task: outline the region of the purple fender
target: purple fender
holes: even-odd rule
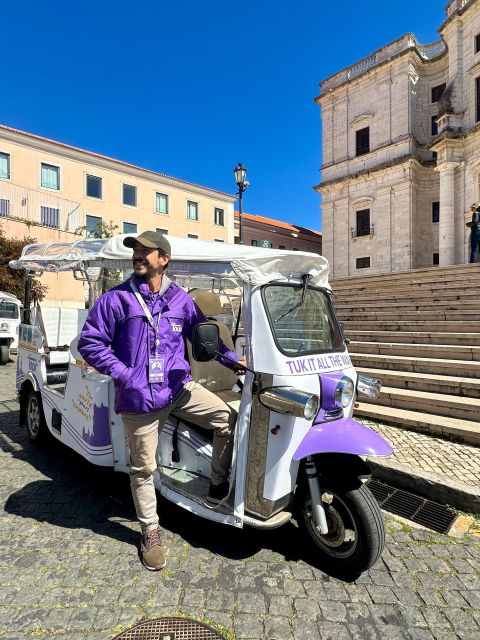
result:
[[[370,456],[390,456],[393,452],[393,447],[380,435],[352,418],[343,418],[321,423],[314,423],[298,447],[293,456],[293,460],[299,460],[311,455],[322,453],[339,453]]]

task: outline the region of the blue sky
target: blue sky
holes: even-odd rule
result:
[[[167,2],[163,0],[139,0],[135,2],[104,0],[52,0],[46,4],[31,0],[19,0],[15,3],[1,3],[3,56],[0,89],[0,123],[51,138],[232,194],[236,191],[232,170],[239,160],[247,167],[251,187],[244,195],[244,211],[321,230],[320,199],[311,187],[320,181],[321,137],[319,107],[312,101],[319,91],[317,83],[411,30],[424,45],[439,39],[437,31],[444,19],[445,0],[372,0],[361,2],[348,0],[244,1],[237,4],[227,0]]]

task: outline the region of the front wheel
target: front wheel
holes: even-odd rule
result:
[[[358,487],[347,489],[322,487],[322,500],[328,526],[328,534],[321,534],[316,528],[312,513],[310,492],[307,485],[302,495],[298,520],[299,527],[302,529],[317,557],[319,566],[332,574],[345,577],[354,577],[369,569],[379,558],[385,545],[385,527],[381,511],[375,498],[364,484]]]

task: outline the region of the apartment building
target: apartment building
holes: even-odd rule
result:
[[[234,242],[234,196],[146,169],[109,157],[5,126],[0,126],[0,226],[8,237],[33,236],[40,242],[74,241],[79,235],[91,235],[100,223],[116,226],[116,233],[132,233],[152,229],[168,234],[221,242]],[[50,288],[47,296],[51,304],[61,304],[73,296],[70,285],[64,286],[65,277],[46,274],[43,278]],[[78,286],[74,294],[77,299],[80,294]]]
[[[440,39],[432,44],[423,45],[410,33],[374,52],[370,56],[322,81],[316,102],[321,107],[323,164],[321,168],[322,180],[315,188],[322,196],[323,230],[323,251],[330,263],[333,277],[395,271],[438,264],[443,265],[462,263],[468,260],[469,229],[464,225],[470,216],[469,205],[480,198],[480,0],[451,0],[446,6],[446,17],[439,29]]]
[[[299,226],[262,216],[242,213],[242,240],[245,245],[268,248],[281,249],[310,252],[322,254],[322,233]],[[235,241],[239,242],[239,214],[235,210]]]

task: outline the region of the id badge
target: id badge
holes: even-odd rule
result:
[[[164,365],[165,359],[161,356],[153,356],[149,358],[148,378],[149,384],[156,383],[163,383],[164,379]]]

